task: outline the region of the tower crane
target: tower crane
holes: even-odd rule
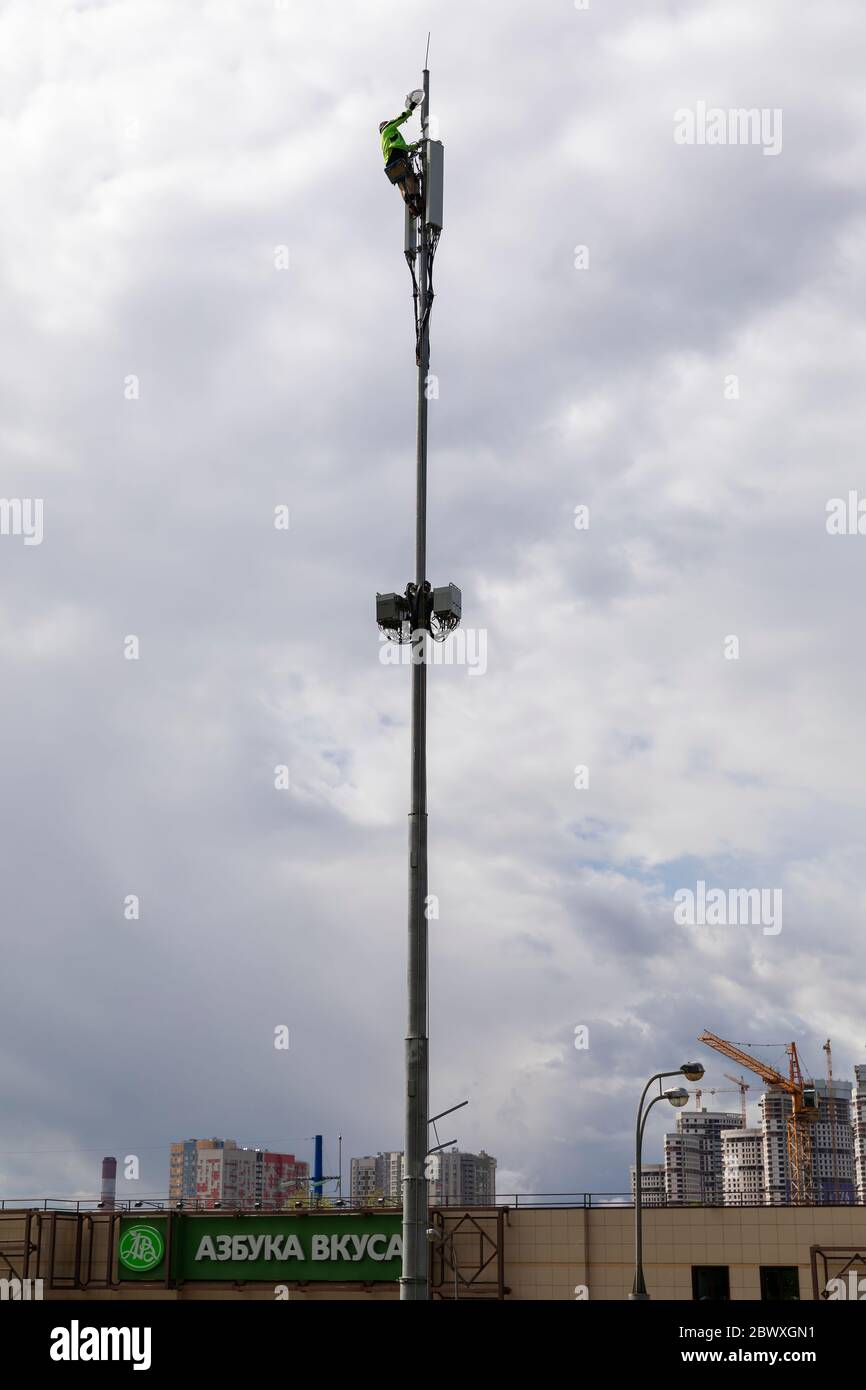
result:
[[[728,1094],[735,1094],[734,1090],[730,1088],[715,1088],[705,1089],[697,1088],[694,1093],[696,1100],[696,1110],[701,1111],[701,1098],[705,1095]]]
[[[786,1122],[786,1130],[791,1196],[792,1202],[799,1205],[813,1205],[815,1200],[812,1126],[819,1116],[815,1088],[804,1084],[795,1042],[784,1045],[789,1059],[788,1076],[753,1056],[735,1043],[723,1039],[708,1031],[703,1031],[698,1040],[726,1056],[739,1065],[761,1077],[767,1085],[778,1088],[792,1097],[792,1111]]]
[[[724,1073],[725,1078],[731,1080],[739,1088],[741,1099],[741,1110],[744,1130],[747,1126],[747,1110],[746,1093],[750,1088],[750,1084],[745,1081],[744,1076],[736,1077],[728,1073]]]

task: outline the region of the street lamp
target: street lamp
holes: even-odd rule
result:
[[[636,1123],[635,1167],[635,1272],[632,1292],[629,1296],[629,1301],[649,1300],[644,1278],[642,1262],[642,1142],[647,1117],[652,1106],[662,1100],[666,1100],[677,1109],[688,1103],[689,1093],[684,1087],[678,1087],[663,1091],[661,1084],[662,1079],[681,1075],[691,1082],[699,1081],[704,1076],[704,1068],[699,1062],[684,1063],[677,1070],[654,1074],[646,1083],[638,1106]],[[659,1081],[659,1094],[653,1098],[644,1111],[644,1103],[649,1090],[654,1081]]]
[[[647,1113],[653,1104],[659,1099],[665,1099],[676,1108],[680,1108],[686,1105],[690,1094],[685,1088],[679,1087],[669,1089],[663,1092],[661,1096],[654,1099],[647,1108]],[[646,1113],[644,1119],[644,1126],[646,1119]]]

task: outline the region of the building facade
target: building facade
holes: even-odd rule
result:
[[[359,1205],[371,1204],[385,1194],[379,1184],[379,1166],[376,1156],[365,1156],[350,1159],[350,1196],[353,1203]]]
[[[866,1207],[852,1206],[844,1212],[821,1206],[738,1209],[651,1208],[644,1213],[644,1274],[653,1300],[808,1300],[828,1296],[862,1299],[866,1278],[862,1256],[854,1269],[850,1262],[866,1249]],[[431,1291],[436,1298],[531,1300],[628,1300],[633,1280],[634,1213],[628,1205],[501,1209],[431,1208],[430,1223],[445,1239],[430,1244]],[[254,1299],[274,1304],[274,1274],[250,1278],[123,1281],[120,1266],[120,1226],[115,1212],[57,1213],[40,1210],[0,1210],[0,1250],[16,1252],[14,1272],[24,1281],[38,1270],[47,1300],[134,1300],[138,1316],[147,1319],[140,1300]],[[347,1267],[347,1278],[297,1279],[291,1285],[291,1300],[399,1299],[399,1277],[384,1283],[360,1282]],[[274,1232],[274,1215],[261,1212],[248,1217],[248,1228]],[[181,1221],[195,1222],[204,1216],[171,1211],[164,1214],[176,1234]],[[343,1229],[347,1213],[321,1212],[322,1223],[332,1219]],[[223,1212],[224,1230],[233,1230],[233,1212]],[[375,1223],[376,1210],[365,1214],[368,1228]]]
[[[486,1206],[495,1204],[496,1182],[496,1159],[482,1151],[476,1154],[454,1149],[430,1155],[427,1160],[428,1199],[431,1204],[439,1206]]]
[[[721,1131],[723,1186],[723,1203],[727,1206],[758,1206],[764,1202],[763,1135],[760,1129],[740,1129]]]
[[[387,1201],[402,1203],[403,1197],[403,1151],[387,1151],[381,1155],[383,1161],[382,1170],[383,1194]]]

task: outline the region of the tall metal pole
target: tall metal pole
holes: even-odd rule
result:
[[[428,949],[426,909],[427,887],[426,722],[426,649],[429,620],[429,604],[426,576],[427,410],[426,382],[429,368],[428,277],[428,234],[422,213],[419,239],[420,325],[417,391],[415,589],[412,631],[411,808],[409,819],[408,983],[408,1022],[405,1053],[406,1095],[403,1194],[403,1269],[400,1287],[400,1300],[419,1301],[428,1299],[427,1193],[426,1160],[428,1133]],[[424,199],[427,191],[427,156],[426,141],[429,113],[429,71],[424,67],[423,84],[421,161]]]

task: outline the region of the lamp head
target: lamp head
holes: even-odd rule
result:
[[[664,1098],[668,1100],[670,1104],[676,1108],[680,1108],[686,1105],[689,1099],[689,1093],[685,1088],[677,1087],[663,1092]]]

